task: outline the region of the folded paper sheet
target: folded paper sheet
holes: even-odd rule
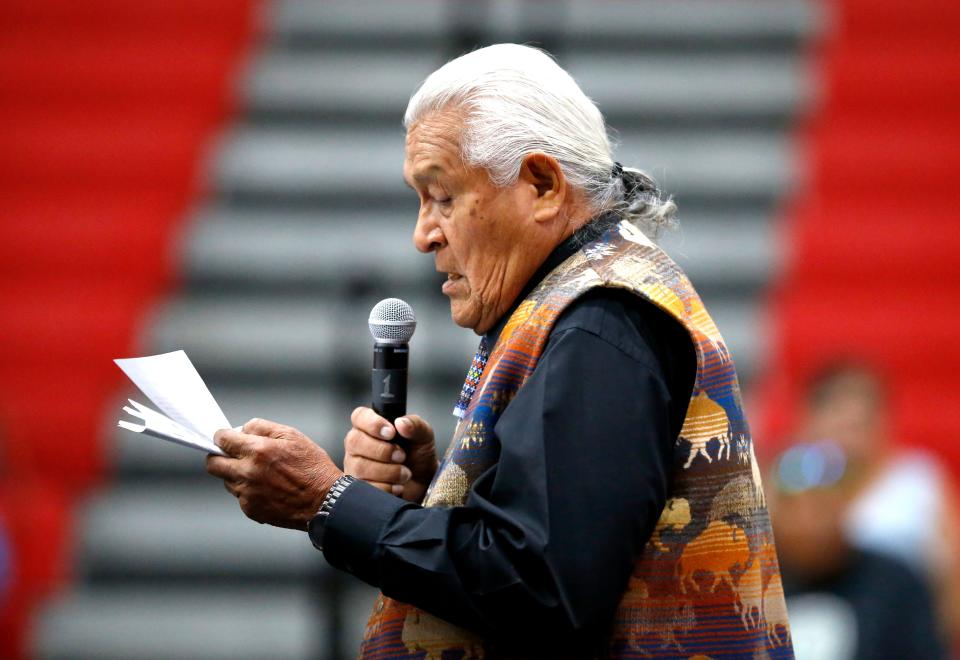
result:
[[[136,386],[144,393],[160,412],[130,400],[131,407],[125,406],[123,410],[140,421],[134,422],[120,420],[117,425],[133,432],[146,434],[214,454],[225,455],[213,441],[214,433],[219,429],[230,428],[230,424],[200,376],[184,351],[180,350],[169,353],[146,357],[114,360]]]

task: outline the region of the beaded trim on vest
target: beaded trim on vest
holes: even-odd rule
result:
[[[751,437],[743,412],[734,365],[724,341],[691,284],[676,264],[634,226],[623,221],[570,257],[547,276],[510,317],[482,373],[424,501],[425,506],[462,506],[473,481],[499,459],[499,440],[492,431],[500,415],[535,368],[557,318],[572,301],[597,286],[625,289],[651,302],[679,321],[690,334],[697,352],[697,374],[688,411],[675,446],[668,498],[660,519],[635,566],[613,620],[600,658],[794,658],[774,543]],[[409,605],[380,596],[372,612],[360,653],[360,658],[412,658],[434,660],[449,657],[475,658],[520,657],[499,646],[496,652],[478,636]]]

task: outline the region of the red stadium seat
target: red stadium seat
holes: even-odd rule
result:
[[[0,605],[0,657],[21,658],[25,628],[36,603],[63,582],[67,576],[72,502],[104,479],[107,466],[102,445],[105,407],[121,382],[110,358],[132,354],[143,314],[176,280],[174,259],[179,227],[190,201],[201,193],[199,164],[210,137],[229,112],[233,77],[253,31],[254,2],[227,0],[159,0],[136,2],[117,0],[7,0],[0,5],[0,177],[0,457],[0,510],[11,538],[15,572],[12,591]]]

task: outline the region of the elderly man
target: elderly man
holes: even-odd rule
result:
[[[542,51],[507,44],[485,48],[451,61],[428,78],[408,103],[404,178],[421,200],[413,239],[418,250],[433,254],[456,325],[472,328],[482,338],[457,406],[460,419],[447,455],[438,462],[431,426],[414,414],[390,422],[364,407],[353,411],[343,474],[314,443],[294,429],[258,419],[217,436],[228,457],[209,457],[208,472],[222,478],[248,516],[261,522],[305,530],[330,563],[381,589],[360,653],[362,658],[521,657],[792,657],[775,549],[732,360],[718,331],[682,271],[644,234],[670,222],[675,207],[642,172],[614,163],[602,115],[567,73]]]

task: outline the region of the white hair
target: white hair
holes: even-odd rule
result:
[[[559,162],[570,185],[582,194],[594,213],[613,212],[655,236],[662,227],[672,225],[676,206],[670,198],[664,198],[653,179],[642,170],[618,166],[613,160],[611,144],[602,114],[592,100],[585,95],[573,78],[543,50],[516,44],[497,44],[474,51],[450,61],[430,75],[410,99],[404,119],[406,129],[431,113],[455,107],[465,112],[460,155],[468,165],[485,168],[495,185],[504,186],[516,183],[524,156],[533,153],[542,153],[553,157]]]

